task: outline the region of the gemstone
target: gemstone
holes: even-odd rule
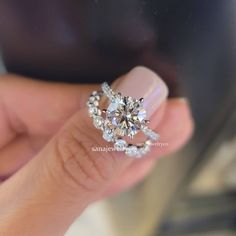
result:
[[[95,98],[96,100],[100,100],[100,96],[98,95],[96,95]]]
[[[147,127],[142,127],[142,129],[145,135],[147,135],[150,139],[155,140],[155,141],[159,139],[160,135],[159,137],[159,134],[156,133]]]
[[[93,102],[94,106],[98,106],[99,104],[99,102],[97,100]]]
[[[108,98],[112,98],[113,96],[113,94],[111,93],[113,93],[108,84],[106,82],[104,83],[103,83],[101,87],[102,87],[103,92],[107,95]]]
[[[145,147],[151,148],[150,147],[152,144],[153,143],[149,140],[146,140],[145,143]]]
[[[94,96],[90,96],[89,101],[89,102],[93,103],[95,101],[95,97]]]
[[[102,128],[104,123],[104,119],[100,116],[96,116],[93,121],[94,125],[96,128],[101,129]]]
[[[93,103],[92,104],[89,100],[87,103],[88,108],[89,107],[94,106]]]
[[[147,152],[144,147],[140,147],[139,150],[139,152],[140,156],[145,155]]]
[[[92,94],[94,96],[95,96],[99,93],[97,91],[93,91]]]
[[[127,142],[125,140],[121,139],[117,139],[114,145],[115,149],[118,151],[124,151],[125,150],[127,146]]]
[[[106,141],[110,142],[113,141],[114,137],[113,133],[111,129],[106,128],[103,132],[103,137]]]
[[[143,146],[139,148],[139,151],[141,155],[144,155],[150,151],[150,148],[152,144],[153,143],[149,140],[145,141],[145,142]]]
[[[90,116],[92,116],[96,114],[98,110],[98,108],[96,107],[91,106],[90,108],[89,106],[89,112]]]
[[[138,100],[128,96],[129,97],[117,97],[119,98],[113,100],[109,105],[106,112],[106,118],[109,120],[116,135],[121,136],[126,136],[126,135],[132,138],[141,128],[141,126],[144,122],[146,117],[146,112],[141,102]]]
[[[132,145],[131,145],[127,147],[125,151],[126,155],[133,157],[138,155],[139,154],[138,149],[136,146]]]
[[[152,131],[150,131],[149,136],[152,140],[156,140],[155,141],[159,139],[159,134],[156,133]]]
[[[97,113],[95,113],[99,116],[101,116],[102,112],[100,109],[97,109]]]

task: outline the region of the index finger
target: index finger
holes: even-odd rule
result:
[[[91,86],[85,85],[45,82],[11,74],[0,76],[0,148],[2,148],[12,141],[19,134],[26,133],[29,135],[48,135],[52,134],[77,110],[84,106],[85,101],[92,88],[96,88],[96,85]]]

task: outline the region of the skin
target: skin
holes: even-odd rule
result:
[[[120,153],[112,152],[106,153],[89,152],[91,145],[106,146],[106,142],[101,139],[101,134],[93,127],[85,106],[87,98],[92,91],[99,88],[99,85],[72,85],[60,83],[51,83],[33,80],[15,75],[7,74],[0,77],[0,174],[3,178],[11,176],[0,185],[0,231],[5,235],[63,235],[66,230],[76,217],[80,215],[87,206],[93,202],[125,190],[131,187],[144,178],[154,166],[158,158],[171,154],[183,146],[190,137],[193,130],[193,123],[188,103],[183,99],[168,99],[153,116],[158,123],[152,125],[162,136],[162,140],[170,144],[162,149],[154,148],[144,159],[134,160]]]

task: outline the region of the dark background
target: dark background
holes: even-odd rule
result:
[[[126,72],[136,65],[145,65],[157,72],[167,83],[170,89],[170,96],[186,96],[190,98],[196,119],[202,129],[215,116],[220,106],[225,103],[234,83],[234,77],[235,38],[234,34],[235,12],[235,1],[231,0],[128,0],[89,0],[85,1],[79,0],[1,0],[0,5],[0,44],[5,64],[8,71],[40,79],[58,81],[90,83],[94,82],[111,81],[121,74]]]

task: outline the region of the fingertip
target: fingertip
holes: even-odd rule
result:
[[[192,117],[191,110],[188,102],[186,99],[182,99],[176,98],[178,99],[169,99],[166,104],[165,110],[165,114],[164,114],[160,123],[157,128],[160,135],[159,145],[157,145],[155,152],[160,156],[165,156],[177,151],[185,145],[190,139],[193,133],[194,129],[194,121]]]

